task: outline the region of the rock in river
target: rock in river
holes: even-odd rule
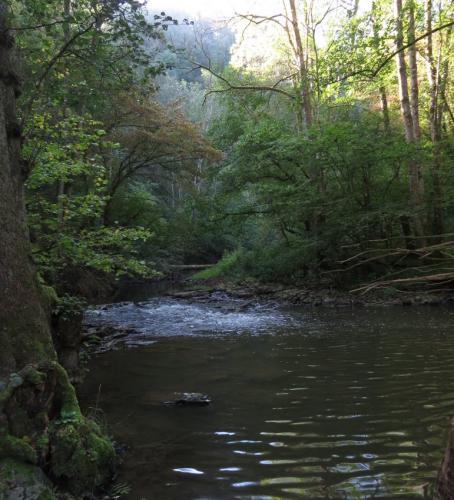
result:
[[[167,401],[163,401],[163,404],[167,405],[184,406],[206,406],[210,404],[211,400],[209,396],[199,393],[183,393],[178,395],[177,399]]]

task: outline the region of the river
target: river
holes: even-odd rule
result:
[[[88,412],[102,412],[112,434],[126,449],[118,481],[131,485],[130,499],[190,499],[371,498],[375,497],[430,498],[445,444],[448,421],[454,413],[454,309],[442,307],[288,308],[223,300],[219,296],[211,302],[197,303],[181,300],[155,298],[144,302],[94,310],[87,314],[89,323],[128,327],[129,334],[110,344],[116,349],[94,355],[89,362],[89,374],[82,388],[82,400]],[[182,392],[202,392],[214,400],[208,407],[165,406],[160,403]]]

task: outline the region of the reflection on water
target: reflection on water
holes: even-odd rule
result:
[[[128,447],[120,479],[132,485],[131,499],[304,498],[369,498],[377,496],[428,497],[442,456],[448,419],[454,412],[454,334],[451,330],[453,311],[442,308],[380,308],[382,309],[270,311],[269,335],[257,335],[257,328],[248,329],[255,321],[248,317],[235,334],[219,335],[221,328],[213,329],[215,334],[180,336],[157,336],[151,331],[141,331],[158,341],[152,345],[100,354],[90,362],[91,371],[83,390],[86,407],[98,404],[104,409],[113,434]],[[168,400],[176,392],[202,392],[210,395],[214,402],[208,407],[184,407],[162,406],[159,401]],[[166,319],[167,324],[192,324],[192,306],[179,305],[187,310]],[[256,311],[244,311],[244,315],[258,315]],[[263,322],[268,313],[260,311]]]

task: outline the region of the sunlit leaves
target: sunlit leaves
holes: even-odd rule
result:
[[[139,245],[152,237],[151,231],[143,228],[106,227],[102,221],[108,199],[108,174],[103,158],[103,153],[116,151],[117,145],[104,139],[106,132],[100,127],[100,123],[87,116],[72,115],[55,123],[50,114],[36,116],[33,121],[34,137],[26,144],[25,153],[33,157],[34,166],[27,183],[29,222],[34,241],[35,257],[42,274],[48,278],[68,266],[87,266],[93,269],[119,276],[126,273],[147,274],[151,273],[150,264],[138,258]]]

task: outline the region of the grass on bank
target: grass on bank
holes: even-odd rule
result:
[[[241,250],[239,249],[232,252],[227,253],[215,264],[211,267],[198,272],[191,276],[190,280],[197,281],[201,281],[205,280],[214,279],[224,275],[231,271],[239,259],[241,254]]]

